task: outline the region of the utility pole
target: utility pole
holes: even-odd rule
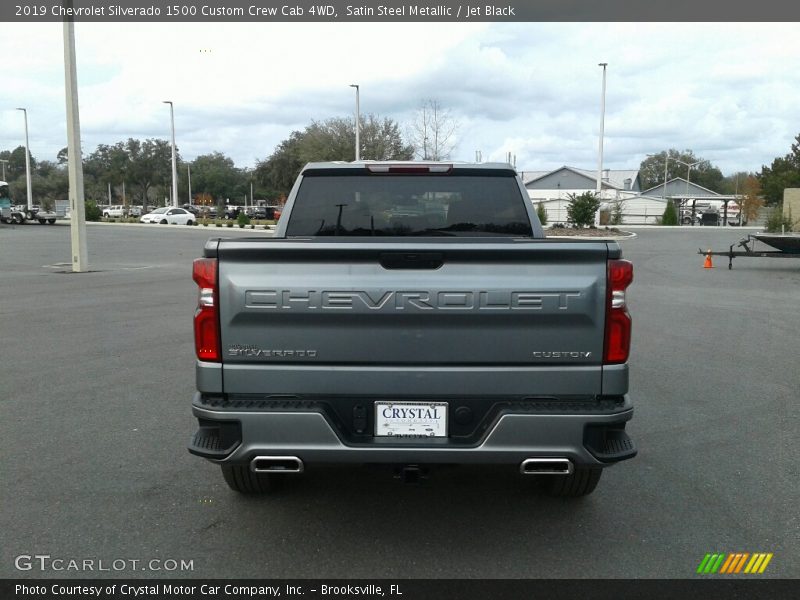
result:
[[[190,166],[191,165],[187,164],[187,172],[188,186],[188,190],[189,200],[188,198],[189,206],[193,204],[192,200],[191,185],[191,177]]]

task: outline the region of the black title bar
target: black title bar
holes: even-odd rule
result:
[[[46,600],[83,600],[90,598],[105,600],[148,600],[152,599],[189,600],[322,600],[356,599],[361,600],[467,600],[476,599],[511,600],[540,599],[623,600],[632,599],[665,600],[701,598],[705,600],[756,599],[782,600],[796,597],[797,580],[753,579],[743,575],[740,579],[718,578],[679,580],[460,580],[256,580],[141,579],[135,580],[107,579],[32,579],[0,580],[0,596],[5,600],[29,599]]]
[[[800,21],[800,2],[792,0],[673,0],[659,2],[655,0],[522,0],[481,2],[442,0],[438,2],[413,2],[392,0],[361,2],[334,0],[283,2],[252,0],[3,0],[0,4],[0,22],[53,22],[71,19],[78,22],[427,22],[697,22]]]

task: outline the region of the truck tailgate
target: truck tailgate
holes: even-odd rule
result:
[[[222,240],[217,247],[221,296],[219,300],[224,391],[229,393],[328,394],[395,390],[398,395],[469,394],[591,395],[600,394],[605,317],[607,264],[610,250],[606,242],[519,240],[482,241],[409,239],[398,242],[257,240]]]

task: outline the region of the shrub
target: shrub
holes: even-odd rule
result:
[[[97,206],[95,202],[91,201],[85,201],[85,219],[88,221],[99,221],[102,217],[102,213],[101,209]]]
[[[240,228],[244,228],[246,224],[250,224],[250,218],[246,215],[244,211],[240,211],[237,217],[237,222]]]
[[[222,224],[220,222],[216,222],[215,225],[217,227],[222,227]]]
[[[544,226],[547,224],[547,213],[546,209],[540,201],[537,205],[536,213],[541,225]]]
[[[226,223],[226,225],[228,228],[232,228],[234,224],[232,223],[234,222],[230,221]]]
[[[594,224],[595,215],[598,210],[600,205],[600,201],[595,192],[585,192],[579,195],[572,193],[567,195],[570,200],[567,209],[568,220],[576,227],[581,228]]]
[[[776,206],[771,211],[765,225],[767,231],[771,233],[779,233],[783,231],[792,231],[792,225],[793,225],[791,217],[783,214],[782,206]]]
[[[668,200],[668,201],[661,219],[661,224],[664,225],[671,226],[678,225],[678,216],[677,211],[674,204],[672,200]]]
[[[621,225],[623,222],[623,217],[625,202],[624,200],[615,200],[612,204],[611,216],[610,223],[613,225]]]

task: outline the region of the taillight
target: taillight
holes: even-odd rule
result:
[[[628,359],[630,347],[632,321],[626,305],[625,290],[633,280],[633,266],[631,262],[626,260],[609,260],[608,268],[606,318],[606,325],[604,345],[604,364],[624,363]]]
[[[199,287],[198,298],[198,305],[194,318],[194,332],[196,355],[199,360],[214,362],[219,362],[221,358],[218,310],[217,259],[207,258],[194,259],[193,268],[193,278]]]

